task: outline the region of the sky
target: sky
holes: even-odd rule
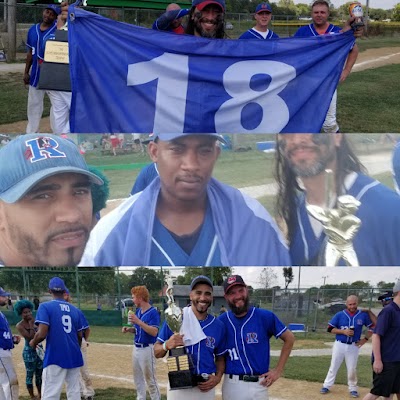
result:
[[[369,0],[369,7],[372,8],[391,9],[398,3],[400,3],[400,0]],[[335,7],[339,7],[347,2],[348,1],[342,0],[331,0]],[[294,4],[301,3],[305,3],[307,4],[311,2],[311,0],[294,0]],[[361,3],[364,7],[366,4],[366,0],[360,0]],[[273,2],[278,2],[278,0],[274,0]]]

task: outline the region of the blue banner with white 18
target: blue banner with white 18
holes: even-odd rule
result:
[[[289,38],[266,40],[207,39],[198,37],[157,31],[111,20],[75,7],[70,6],[69,36],[72,97],[70,121],[72,133],[102,133],[106,132],[125,133],[200,133],[204,132],[239,133],[319,132],[348,54],[354,44],[353,32],[342,33],[306,38]]]

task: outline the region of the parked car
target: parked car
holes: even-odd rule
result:
[[[234,27],[232,23],[230,22],[226,22],[225,27],[226,30],[233,30]]]

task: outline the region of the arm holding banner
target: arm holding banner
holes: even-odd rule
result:
[[[353,48],[349,53],[346,63],[339,80],[340,83],[344,82],[350,73],[356,61],[359,52],[357,44],[355,44]]]

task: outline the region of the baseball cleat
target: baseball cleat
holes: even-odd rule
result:
[[[359,396],[358,392],[356,391],[351,391],[350,394],[351,397],[354,398],[358,398]]]
[[[328,388],[322,387],[320,391],[321,394],[326,394],[330,392]]]

